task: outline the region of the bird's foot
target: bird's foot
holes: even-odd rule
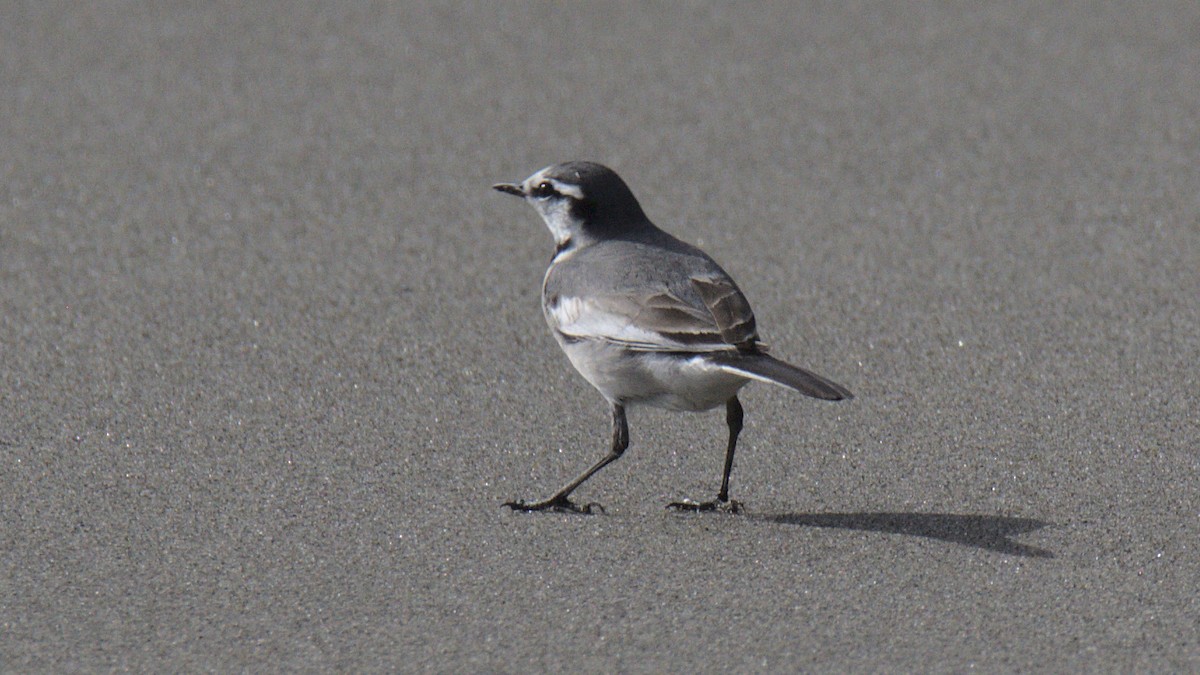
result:
[[[706,512],[719,511],[734,514],[742,512],[743,506],[740,501],[732,500],[725,500],[717,499],[706,502],[698,502],[688,499],[682,501],[670,503],[667,508],[678,511],[699,512]]]
[[[574,503],[565,497],[554,497],[541,501],[528,503],[523,500],[508,501],[504,505],[516,511],[530,512],[551,510],[558,512],[567,512],[585,514],[604,513],[604,508],[598,503],[588,503],[581,506]]]

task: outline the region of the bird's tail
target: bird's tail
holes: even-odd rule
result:
[[[827,400],[840,400],[853,398],[851,392],[842,386],[811,372],[774,358],[764,353],[731,352],[711,354],[712,362],[725,371],[753,379],[769,382],[787,387],[811,397]]]

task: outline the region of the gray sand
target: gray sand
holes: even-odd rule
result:
[[[1200,669],[1200,377],[1200,4],[825,4],[809,7],[483,5],[474,8],[110,3],[7,3],[0,22],[0,670],[675,671]],[[721,416],[632,411],[632,449],[577,493],[607,508],[597,517],[510,513],[502,501],[543,496],[605,452],[608,419],[602,399],[572,371],[544,327],[536,296],[553,244],[533,211],[488,187],[576,157],[604,161],[624,175],[660,226],[704,247],[740,281],[776,354],[846,384],[858,398],[832,405],[759,384],[746,390],[747,427],[732,486],[747,515],[672,515],[662,505],[678,498],[711,498],[718,486],[725,433]]]

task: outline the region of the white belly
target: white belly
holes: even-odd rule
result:
[[[690,356],[657,352],[634,352],[603,341],[582,340],[574,342],[560,341],[561,346],[576,369],[609,400],[617,403],[646,405],[678,411],[703,411],[722,405],[750,381],[740,376],[722,371],[698,355]]]

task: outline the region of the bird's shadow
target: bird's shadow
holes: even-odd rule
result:
[[[1016,542],[1010,538],[1037,530],[1052,524],[1038,519],[997,516],[902,512],[898,513],[878,512],[859,513],[829,513],[747,514],[750,519],[781,524],[888,533],[929,538],[1009,555],[1040,558],[1055,558],[1052,551]]]

